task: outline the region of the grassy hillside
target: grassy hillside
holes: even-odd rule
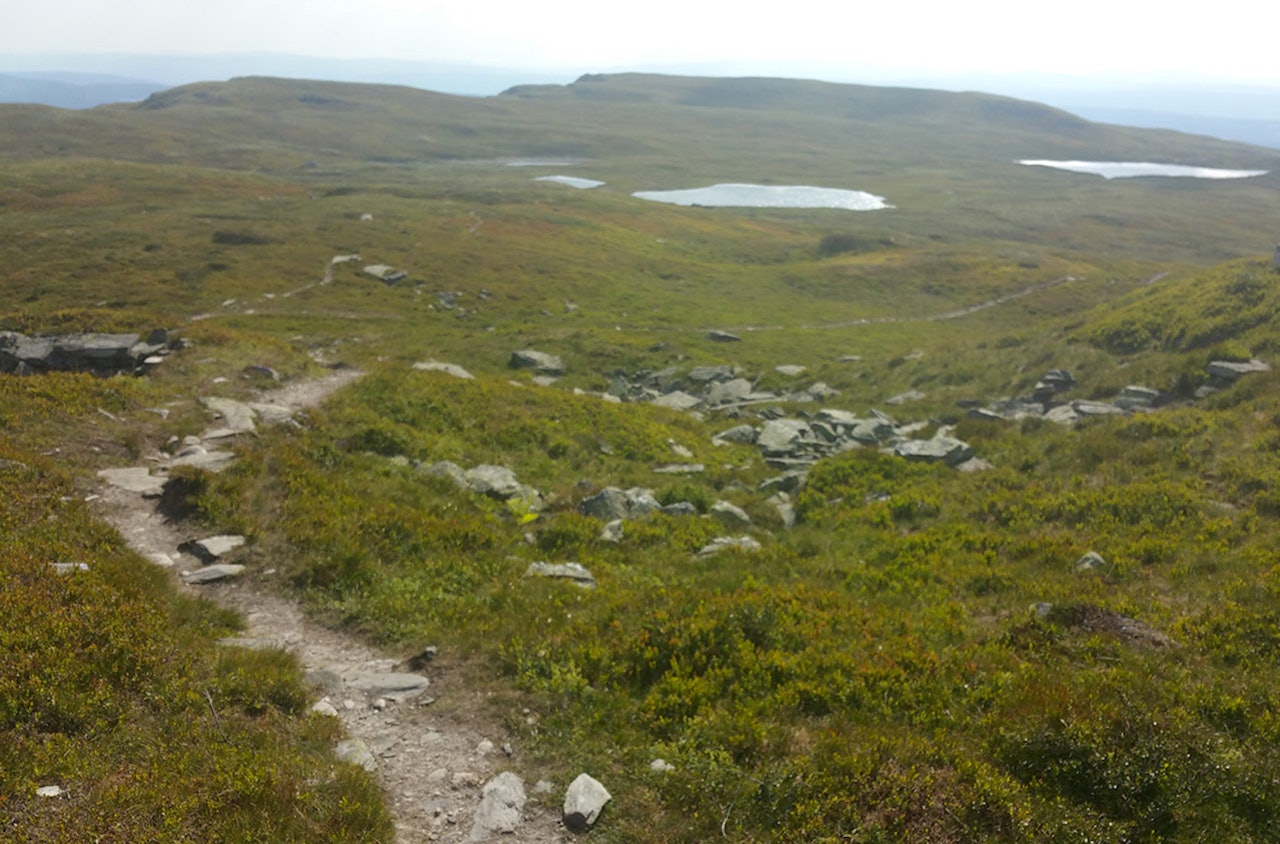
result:
[[[245,738],[226,747],[213,733],[180,762],[209,787],[170,815],[190,824],[225,818],[227,840],[344,840],[355,823],[385,841],[386,819],[366,779],[331,761],[287,659],[232,666],[206,643],[235,620],[179,598],[75,501],[97,468],[158,449],[193,422],[190,408],[163,420],[144,409],[208,394],[246,395],[245,365],[266,365],[293,381],[343,361],[369,373],[295,428],[273,429],[236,445],[242,459],[222,474],[191,474],[195,517],[204,528],[248,534],[251,566],[276,565],[315,614],[408,656],[429,643],[490,679],[495,705],[527,750],[511,763],[530,778],[562,779],[589,767],[616,796],[594,835],[606,841],[1268,841],[1277,835],[1276,519],[1275,373],[1211,383],[1208,362],[1275,356],[1278,277],[1268,264],[1276,175],[1230,182],[1092,177],[1018,166],[1015,158],[1124,159],[1277,170],[1276,152],[1172,133],[1099,126],[1039,105],[990,96],[767,80],[706,80],[620,75],[472,100],[398,88],[260,79],[174,88],[140,104],[69,113],[32,107],[0,107],[0,328],[34,332],[171,328],[191,344],[147,379],[54,375],[0,380],[1,478],[13,511],[1,526],[7,590],[0,631],[24,666],[1,681],[0,811],[32,840],[57,840],[69,824],[129,822],[127,840],[165,840],[167,816],[138,788],[177,753],[159,737],[214,700]],[[819,461],[789,500],[798,521],[788,528],[764,484],[779,474],[753,446],[712,444],[715,433],[770,416],[809,417],[822,406],[864,415],[876,407],[928,434],[950,425],[992,468],[969,474],[860,447]],[[818,403],[786,400],[701,416],[599,397],[619,375],[724,364],[766,390],[797,391],[820,381],[838,392]],[[639,201],[630,192],[731,181],[842,186],[888,196],[886,211],[683,208]],[[1107,402],[1132,383],[1164,392],[1163,408],[1060,425],[1045,419],[975,420],[966,408],[1029,393],[1050,368],[1074,374],[1072,398]],[[650,487],[661,502],[690,501],[697,513],[629,520],[615,543],[576,505],[608,485]],[[423,469],[440,461],[507,466],[547,500],[541,512],[465,492]],[[506,364],[523,347],[561,355],[567,373],[548,387]],[[580,562],[597,577],[597,590],[524,577],[532,561]],[[51,777],[85,798],[57,816],[30,794]],[[697,552],[725,533],[752,535],[760,551]],[[742,507],[751,524],[731,529],[707,514],[718,499]],[[589,192],[531,180],[553,172],[606,180]],[[431,357],[467,366],[475,381],[410,368]],[[82,579],[48,576],[54,558],[90,561]],[[268,746],[275,761],[260,781],[238,775]],[[375,262],[406,271],[390,286],[360,271]],[[94,655],[83,663],[50,656],[39,641]],[[288,830],[254,826],[275,815],[300,818]],[[511,167],[509,159],[562,159],[578,163]],[[704,465],[684,476],[655,471],[673,462]],[[708,329],[735,331],[741,343],[715,343]],[[1076,570],[1088,550],[1105,562]]]

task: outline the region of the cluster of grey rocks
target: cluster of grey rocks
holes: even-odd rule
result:
[[[1004,399],[984,406],[977,402],[965,402],[970,418],[997,420],[1018,420],[1030,417],[1040,417],[1060,424],[1073,425],[1085,417],[1129,414],[1157,409],[1167,404],[1171,398],[1167,393],[1141,385],[1128,385],[1110,401],[1066,399],[1062,396],[1076,386],[1075,378],[1065,370],[1055,369],[1044,373],[1029,395]],[[1243,376],[1270,370],[1270,365],[1258,359],[1245,361],[1211,361],[1207,367],[1208,382],[1195,392],[1194,398],[1203,398],[1233,383]]]
[[[791,391],[758,390],[757,381],[748,380],[738,368],[725,365],[692,367],[687,372],[675,366],[654,371],[642,370],[633,372],[615,371],[603,395],[624,402],[643,402],[680,410],[730,412],[754,406],[791,402],[814,402],[836,397],[839,393],[822,382],[816,382],[805,388]],[[795,378],[804,371],[802,367],[779,366],[777,371]]]

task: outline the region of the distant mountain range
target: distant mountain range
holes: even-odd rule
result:
[[[49,72],[45,73],[0,73],[0,102],[15,103],[33,103],[69,109],[83,109],[107,103],[137,101],[169,86],[157,83],[106,75],[68,72]]]
[[[533,84],[565,84],[580,75],[580,70],[558,72],[422,61],[366,59],[346,60],[264,53],[173,56],[141,55],[0,55],[0,102],[40,104],[78,110],[108,103],[140,101],[160,90],[199,81],[219,81],[247,75],[401,85],[464,96],[491,96],[514,86]],[[1227,84],[1176,84],[1160,80],[1118,86],[1108,81],[1014,76],[889,76],[868,68],[868,78],[852,79],[848,70],[804,68],[802,73],[771,66],[762,73],[741,66],[642,68],[650,72],[718,76],[764,75],[941,89],[983,91],[1042,102],[1095,121],[1147,128],[1162,128],[1277,148],[1280,144],[1280,96],[1280,89]]]

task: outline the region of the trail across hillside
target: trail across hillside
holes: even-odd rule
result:
[[[317,691],[335,709],[351,739],[361,741],[376,761],[378,777],[396,824],[396,843],[487,841],[490,835],[476,833],[473,827],[483,785],[512,764],[508,752],[518,754],[502,727],[488,717],[479,694],[459,683],[449,670],[447,641],[440,643],[442,657],[421,671],[432,683],[424,696],[397,702],[361,691],[342,679],[360,673],[395,671],[396,661],[348,633],[327,628],[308,619],[295,599],[275,583],[273,567],[253,567],[244,577],[200,586],[179,586],[237,611],[246,621],[245,644],[282,647],[295,654],[309,677],[318,680]],[[186,524],[170,522],[157,512],[153,499],[106,484],[98,491],[102,514],[141,555],[153,559],[164,554],[174,561],[175,581],[178,571],[201,568],[198,560],[177,550],[181,544],[200,537]],[[501,841],[540,844],[565,841],[558,803],[566,784],[558,782],[554,791],[544,785],[541,795],[531,782],[522,820],[514,834],[500,835]],[[298,409],[315,405],[359,375],[348,370],[325,379],[300,381],[262,395],[261,402]]]

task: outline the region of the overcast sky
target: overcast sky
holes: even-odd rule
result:
[[[1280,86],[1280,64],[1275,51],[1277,14],[1252,0],[1226,0],[1193,6],[1193,14],[1147,0],[1080,0],[1067,4],[1040,4],[1017,0],[926,0],[862,3],[833,0],[784,0],[759,11],[749,3],[720,0],[649,0],[625,5],[591,0],[83,0],[0,0],[0,53],[119,53],[173,54],[266,51],[341,58],[395,58],[425,61],[463,61],[480,65],[585,72],[704,62],[737,62],[744,73],[759,65],[769,75],[779,75],[780,61],[798,66],[942,73],[1062,73],[1074,75],[1170,75],[1182,79],[1238,79]]]

